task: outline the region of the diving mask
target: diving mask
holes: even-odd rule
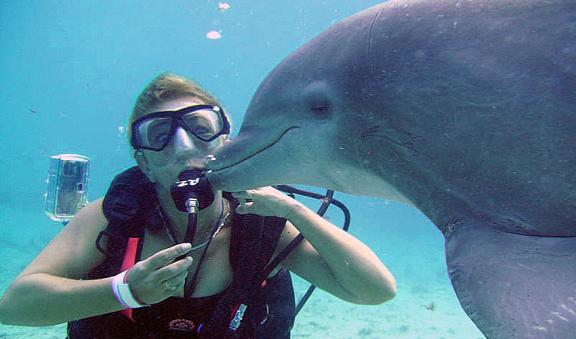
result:
[[[230,126],[222,108],[215,105],[196,105],[173,111],[164,111],[152,113],[138,119],[132,123],[131,145],[136,149],[145,149],[155,151],[160,151],[166,147],[174,135],[178,126],[182,128],[204,142],[209,142],[217,138],[222,135],[230,133]]]

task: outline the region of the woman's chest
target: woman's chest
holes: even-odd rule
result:
[[[188,256],[192,257],[193,262],[188,272],[187,280],[192,279],[198,270],[196,287],[192,295],[193,298],[209,296],[216,294],[224,290],[230,285],[232,278],[232,268],[229,261],[230,235],[230,228],[223,228],[211,242],[207,249],[206,246],[195,249],[188,253]],[[152,233],[147,230],[143,242],[140,260],[144,260],[158,252],[174,245],[170,238],[166,234],[158,233]],[[183,286],[175,296],[183,297],[184,291]],[[206,250],[206,254],[202,257],[204,250]]]

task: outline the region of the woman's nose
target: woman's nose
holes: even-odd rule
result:
[[[172,139],[173,145],[175,150],[179,150],[198,149],[198,143],[200,140],[182,128],[182,127],[178,126],[174,134]]]

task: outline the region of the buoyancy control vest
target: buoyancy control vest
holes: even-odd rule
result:
[[[283,268],[271,280],[263,276],[264,268],[271,258],[285,223],[285,219],[232,213],[232,231],[229,258],[233,271],[233,278],[229,287],[217,295],[205,298],[185,299],[173,297],[144,309],[126,310],[68,322],[68,338],[262,338],[289,338],[295,315],[294,296],[290,274]],[[88,273],[84,279],[96,279],[110,277],[133,265],[139,257],[145,229],[163,227],[162,218],[154,186],[136,166],[116,176],[104,198],[103,211],[109,223],[106,229],[101,232],[96,242],[97,248],[106,255],[105,261]],[[153,324],[156,318],[148,316],[137,317],[139,312],[149,313],[156,311],[163,314],[171,312],[178,316],[166,323]],[[196,319],[186,319],[190,316]]]

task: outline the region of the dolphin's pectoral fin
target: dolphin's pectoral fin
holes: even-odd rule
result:
[[[576,237],[545,237],[529,236],[503,232],[485,225],[461,222],[446,236],[446,249],[447,261],[450,277],[461,304],[469,316],[488,338],[576,338]]]

